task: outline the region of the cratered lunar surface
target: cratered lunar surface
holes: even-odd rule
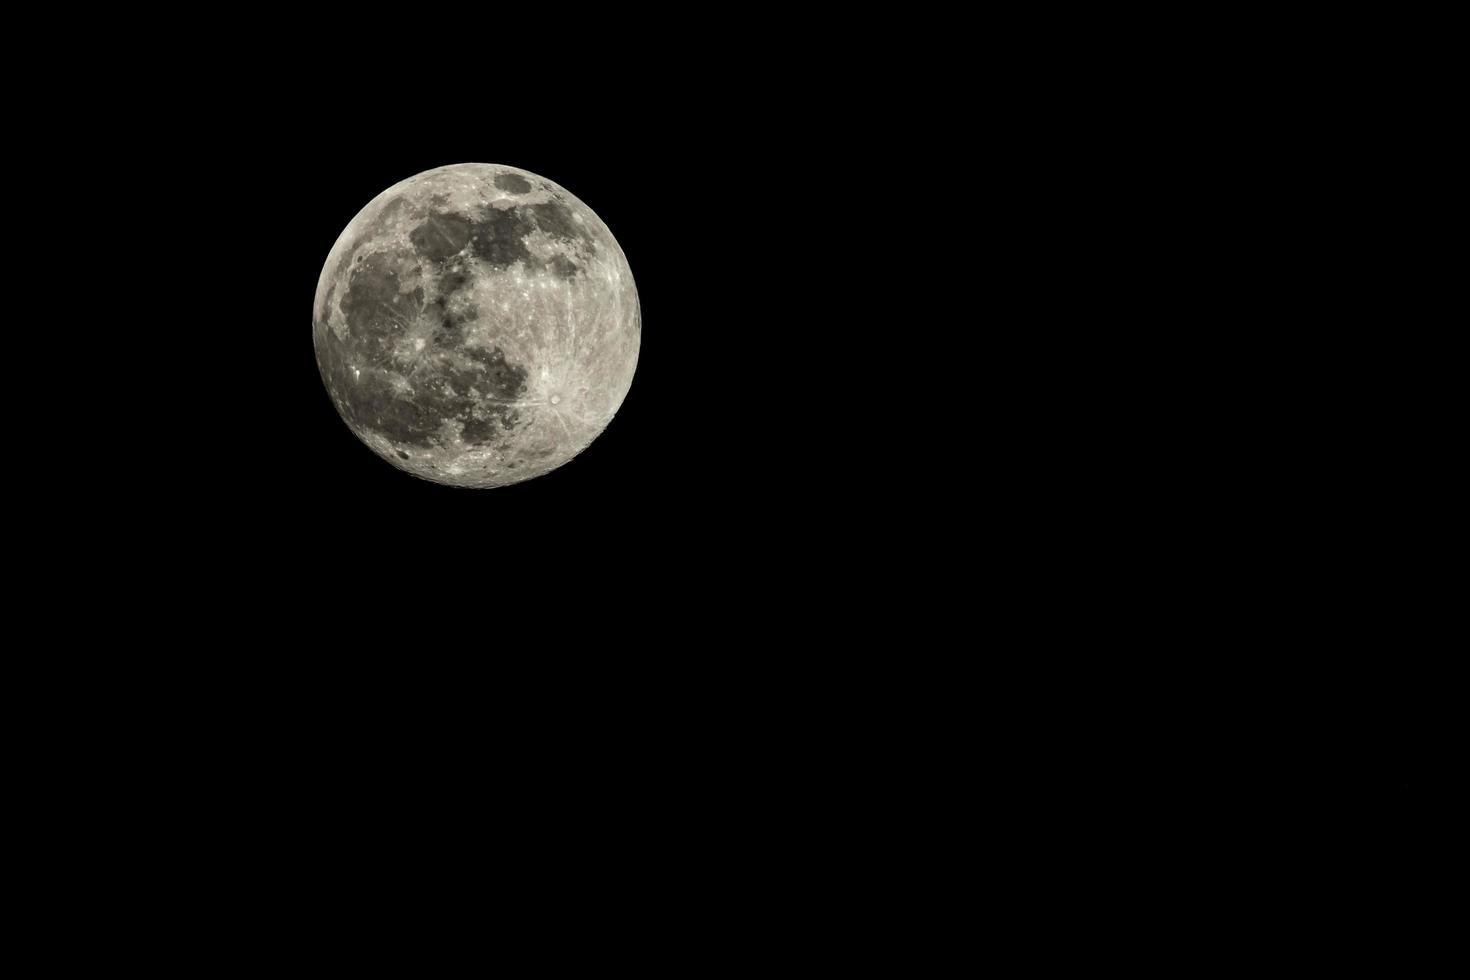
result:
[[[606,225],[583,203],[551,180],[512,167],[461,163],[430,170],[396,184],[371,201],[344,230],[328,257],[316,291],[313,334],[318,366],[336,408],[358,439],[393,465],[421,478],[460,487],[496,487],[531,479],[557,468],[586,448],[606,427],[629,390],[639,354],[641,326],[637,292],[626,259]]]

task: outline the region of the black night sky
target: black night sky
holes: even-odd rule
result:
[[[1318,254],[1297,201],[1265,207],[1271,193],[1330,201],[1345,242],[1374,183],[1321,190],[1379,139],[1365,126],[1327,164],[1277,172],[1338,89],[1340,72],[1304,71],[1305,93],[1235,106],[1256,48],[1228,45],[1213,73],[1230,111],[1213,116],[1176,64],[1156,64],[1153,23],[1102,45],[1095,25],[1049,8],[1027,32],[945,11],[675,7],[592,12],[526,6],[342,12],[320,33],[253,9],[90,12],[53,34],[16,34],[45,68],[11,87],[12,198],[43,213],[9,225],[24,247],[8,282],[48,307],[41,354],[11,353],[12,374],[38,382],[13,415],[8,452],[43,505],[10,507],[12,552],[14,677],[15,753],[44,789],[14,791],[15,806],[72,831],[54,850],[17,835],[18,853],[136,861],[114,904],[144,909],[131,884],[159,880],[154,856],[176,845],[194,877],[174,892],[213,917],[197,883],[260,882],[260,912],[310,902],[291,921],[314,930],[324,901],[298,875],[378,883],[381,841],[488,881],[503,850],[610,869],[605,889],[645,880],[647,854],[676,869],[653,884],[695,916],[694,886],[747,878],[760,914],[786,898],[785,927],[807,930],[817,880],[865,900],[945,899],[905,956],[975,910],[947,898],[1011,862],[1019,884],[996,895],[1060,941],[1093,954],[1050,910],[1060,902],[1096,922],[1155,854],[1172,877],[1152,894],[1193,916],[1198,861],[1315,848],[1346,873],[1445,866],[1433,828],[1450,768],[1431,760],[1463,712],[1430,706],[1453,654],[1435,615],[1457,608],[1453,526],[1423,500],[1459,482],[1413,474],[1425,458],[1452,467],[1454,437],[1417,451],[1413,424],[1389,424],[1389,370],[1329,363],[1354,343],[1352,316],[1323,315],[1323,297],[1368,285],[1317,287],[1305,268]],[[423,171],[463,161],[505,164],[552,179],[593,209],[617,238],[637,282],[643,334],[633,386],[609,427],[571,463],[529,482],[485,491],[438,486],[395,469],[359,442],[331,404],[312,347],[313,298],[330,249],[352,217],[385,188]],[[1392,315],[1362,330],[1375,361],[1414,325],[1453,319]],[[45,878],[90,901],[92,886],[55,864]],[[1219,29],[1211,24],[1170,46],[1181,63]],[[1438,349],[1426,342],[1401,375],[1418,385]],[[1260,137],[1256,119],[1282,104],[1281,136]],[[940,880],[878,889],[911,869],[931,869]],[[1285,895],[1273,873],[1239,881],[1263,895]],[[1310,283],[1290,304],[1250,289]],[[1399,481],[1411,503],[1376,494],[1378,480]],[[1340,47],[1376,67],[1372,44]],[[536,870],[541,889],[576,880]],[[251,872],[214,871],[221,853]]]

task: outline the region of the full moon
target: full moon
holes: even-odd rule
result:
[[[318,366],[332,401],[352,432],[368,447],[397,468],[432,482],[465,487],[497,487],[528,480],[560,467],[586,448],[607,427],[631,386],[642,332],[638,296],[626,258],[609,230],[591,209],[553,181],[513,167],[472,163],[441,167],[406,179],[380,194],[358,213],[338,238],[321,273],[315,297],[313,337]]]

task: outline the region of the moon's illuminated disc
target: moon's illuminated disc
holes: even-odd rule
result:
[[[507,166],[459,163],[418,174],[382,192],[357,215],[338,238],[321,273],[316,294],[313,333],[318,365],[336,408],[360,441],[400,469],[432,481],[466,487],[503,486],[548,473],[581,452],[604,430],[628,392],[637,363],[641,330],[638,296],[627,261],[608,228],[584,203],[550,180]]]

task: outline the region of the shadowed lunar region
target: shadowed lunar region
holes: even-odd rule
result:
[[[608,228],[584,203],[550,180],[507,166],[460,163],[420,173],[385,190],[358,214],[337,239],[320,276],[315,299],[313,338],[322,378],[339,413],[359,440],[399,469],[434,482],[462,487],[497,487],[532,479],[563,465],[587,447],[606,427],[629,390],[639,354],[641,325],[637,290],[625,257]]]

